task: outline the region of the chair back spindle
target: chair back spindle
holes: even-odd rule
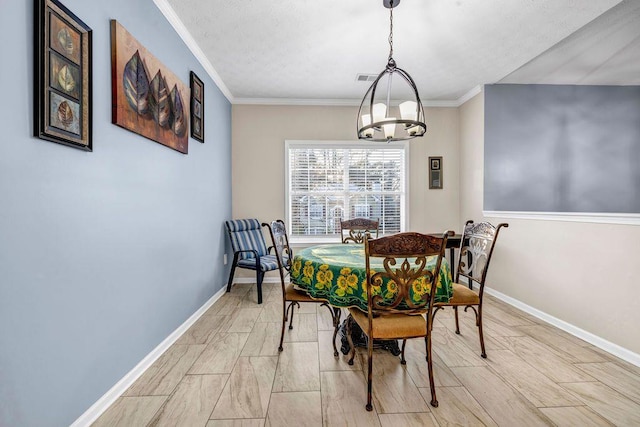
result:
[[[476,282],[480,288],[480,296],[482,294],[491,258],[499,232],[502,227],[508,227],[507,223],[500,223],[497,227],[487,222],[474,223],[471,219],[466,223],[459,253],[458,265],[454,281],[459,283],[460,277],[464,277],[469,283]]]
[[[379,221],[365,218],[357,218],[349,220],[344,220],[340,222],[341,230],[342,243],[364,243],[365,238],[378,238]]]

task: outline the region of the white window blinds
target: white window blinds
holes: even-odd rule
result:
[[[405,203],[405,146],[394,145],[371,148],[363,148],[349,145],[305,144],[287,143],[288,178],[287,176],[288,229],[291,236],[326,236],[335,235],[340,232],[340,220],[360,217],[380,220],[380,234],[390,234],[402,231],[404,227]]]

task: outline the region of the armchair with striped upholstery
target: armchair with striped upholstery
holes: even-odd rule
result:
[[[260,222],[256,219],[242,219],[236,220],[224,221],[230,238],[234,256],[227,287],[227,292],[230,292],[236,267],[254,270],[256,271],[256,275],[258,298],[258,304],[262,304],[262,283],[265,272],[279,269],[278,261],[275,255],[268,254],[267,247],[263,236]]]

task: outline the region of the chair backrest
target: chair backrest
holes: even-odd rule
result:
[[[255,251],[257,255],[262,256],[267,254],[267,247],[263,236],[260,222],[256,219],[242,219],[236,220],[224,221],[231,241],[233,252],[246,251]],[[254,252],[241,252],[239,258],[244,259],[255,258]]]
[[[365,239],[365,253],[367,277],[367,297],[370,322],[374,314],[386,314],[399,312],[406,313],[428,313],[427,319],[429,322],[435,291],[439,277],[441,262],[445,251],[448,234],[446,233],[441,237],[411,232],[406,232],[374,239]],[[371,258],[381,258],[385,271],[371,271]],[[427,264],[427,257],[437,257],[435,266],[432,270]],[[384,291],[386,299],[393,298],[392,302],[387,302],[379,295]]]
[[[264,223],[261,225],[268,228],[272,243],[272,248],[274,249],[278,264],[283,291],[285,290],[285,281],[284,283],[285,271],[290,272],[292,263],[293,253],[289,245],[288,237],[285,225],[282,220],[277,220],[270,223]]]
[[[366,237],[371,237],[378,238],[379,221],[365,218],[356,218],[349,220],[341,220],[340,224],[341,226],[341,231],[342,243],[363,243]],[[345,234],[346,231],[349,234]],[[375,233],[375,237],[372,234]]]
[[[502,227],[508,227],[508,223],[501,223],[496,227],[488,222],[475,223],[471,220],[466,222],[459,253],[458,267],[456,273],[455,281],[459,283],[460,276],[467,278],[470,282],[474,281],[478,283],[480,287],[480,293],[482,293],[492,254],[499,232]]]
[[[293,254],[292,250],[289,245],[288,237],[285,225],[283,221],[279,219],[270,223],[264,223],[261,225],[268,228],[272,243],[272,247],[275,251],[279,267],[283,268],[287,271],[290,271]]]

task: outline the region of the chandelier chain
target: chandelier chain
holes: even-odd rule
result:
[[[388,40],[389,42],[390,48],[389,57],[389,61],[391,61],[393,56],[393,0],[391,0],[390,5],[391,6],[390,11],[390,32]]]

